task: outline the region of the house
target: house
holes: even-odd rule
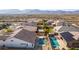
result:
[[[74,37],[74,39],[79,40],[79,34],[76,34]]]
[[[27,26],[17,26],[15,30],[22,29],[23,28],[30,31],[36,31],[37,29],[37,27],[35,26],[31,26],[25,25]]]
[[[79,27],[74,26],[71,24],[67,22],[63,22],[65,21],[61,22],[62,21],[59,22],[58,22],[56,27],[54,28],[58,31],[56,32],[61,32],[59,33],[64,32],[79,32]]]
[[[8,36],[0,36],[0,48],[4,48],[4,46],[6,38],[10,37]]]
[[[63,37],[66,42],[68,47],[73,48],[79,48],[79,34],[75,35],[74,35],[70,32],[62,32],[64,33],[60,33],[62,37]]]
[[[37,24],[39,21],[39,19],[33,18],[32,19],[28,19],[27,22],[28,23],[23,23],[24,25],[33,26],[37,26]]]
[[[71,25],[67,26],[63,26],[57,31],[60,32],[79,32],[79,28]]]
[[[74,40],[75,39],[72,43],[72,46],[78,48],[79,48],[79,33],[73,36]]]
[[[36,34],[35,32],[24,29],[20,29],[16,31],[10,36],[11,37],[6,38],[4,42],[3,41],[2,45],[8,48],[34,48],[35,44]],[[1,44],[0,47],[2,47]],[[3,40],[2,38],[1,40]]]

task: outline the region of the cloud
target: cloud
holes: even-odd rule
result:
[[[0,9],[44,9],[42,10],[47,9],[79,9],[78,6],[79,8],[79,2],[78,4],[79,0],[71,0],[73,1],[69,0],[0,0]]]

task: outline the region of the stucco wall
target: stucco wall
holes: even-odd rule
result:
[[[20,48],[34,48],[34,44],[32,45],[33,44],[28,42],[15,38],[9,38],[5,41],[0,41],[0,46],[4,45],[3,44],[7,47],[11,47]],[[28,47],[27,45],[28,43]]]
[[[2,40],[0,40],[0,47],[2,47],[4,43],[4,41]]]

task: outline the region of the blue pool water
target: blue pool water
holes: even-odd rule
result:
[[[38,38],[38,44],[41,45],[45,44],[45,39],[43,38]]]
[[[54,37],[50,37],[50,39],[52,47],[57,48],[59,47],[59,43],[58,43],[56,38]]]

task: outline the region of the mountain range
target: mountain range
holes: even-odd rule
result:
[[[44,10],[32,9],[18,10],[20,9],[3,9],[5,10],[0,10],[0,14],[79,14],[79,10],[72,10],[74,11],[68,10]]]

